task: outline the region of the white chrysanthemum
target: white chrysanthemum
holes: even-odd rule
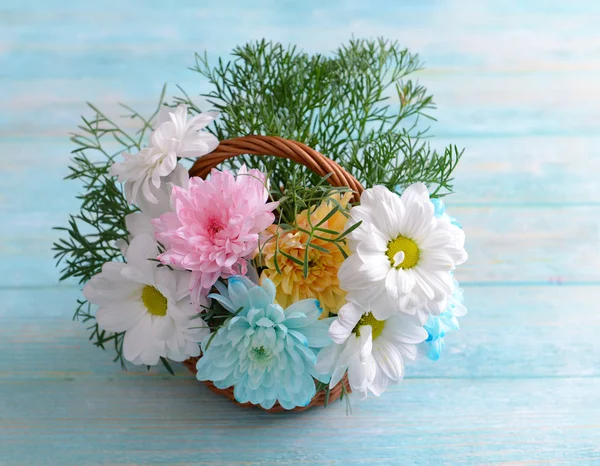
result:
[[[467,259],[464,247],[464,232],[445,218],[434,218],[434,208],[425,185],[419,182],[410,186],[399,196],[382,186],[376,186],[362,192],[360,205],[351,208],[349,225],[362,221],[358,228],[349,234],[349,247],[353,253],[342,265],[338,274],[341,288],[348,292],[349,299],[365,304],[369,302],[374,314],[378,319],[384,319],[398,310],[412,314],[417,313],[423,324],[431,312],[438,315],[445,309],[448,297],[453,293],[453,283],[450,271]]]
[[[209,133],[202,130],[218,117],[219,112],[204,112],[197,115],[188,120],[187,108],[186,104],[181,104],[174,110],[164,106],[157,119],[157,127],[150,137],[151,145],[158,150],[179,157],[199,157],[213,151],[219,143],[216,137]]]
[[[202,130],[219,115],[215,112],[208,112],[200,114],[188,120],[187,115],[187,106],[179,105],[175,111],[169,110],[163,110],[159,116],[156,129],[150,136],[150,146],[134,154],[123,153],[124,161],[113,165],[110,172],[114,176],[118,176],[119,181],[125,184],[126,194],[128,201],[140,207],[145,203],[160,204],[160,199],[157,193],[165,179],[178,167],[177,159],[181,157],[200,157],[213,151],[219,143],[215,136]]]
[[[331,374],[330,387],[334,387],[347,371],[351,390],[364,398],[369,390],[378,397],[390,385],[398,383],[404,375],[404,358],[415,359],[417,352],[417,345],[426,339],[428,334],[416,317],[405,313],[394,314],[383,320],[376,319],[370,309],[365,309],[356,303],[349,301],[340,309],[337,317],[330,326],[329,335],[335,343],[320,350],[315,368],[318,373]]]
[[[174,186],[178,186],[184,189],[188,189],[189,177],[188,171],[183,165],[178,163],[173,171],[161,180],[161,184],[159,189],[150,184],[150,191],[152,195],[157,201],[156,203],[150,202],[143,196],[137,196],[137,201],[135,204],[144,214],[152,219],[157,218],[164,213],[171,210],[172,207],[170,202],[172,191]],[[132,187],[132,183],[126,183],[125,188],[125,193],[128,200],[133,199]]]
[[[129,241],[119,240],[115,243],[125,257],[129,242],[136,236],[142,234],[148,234],[154,237],[155,230],[151,222],[153,219],[172,209],[170,200],[173,187],[178,186],[184,189],[188,188],[189,177],[188,172],[182,165],[178,164],[175,170],[163,180],[160,188],[155,188],[151,185],[151,190],[158,200],[158,204],[152,204],[141,197],[138,206],[140,210],[127,215],[125,218],[126,227],[129,234]]]
[[[159,253],[156,241],[150,235],[141,234],[133,238],[127,250],[127,263],[111,262],[104,264],[102,272],[94,276],[84,287],[84,295],[89,302],[99,306],[96,315],[96,319],[100,328],[110,332],[125,332],[123,347],[123,356],[129,361],[135,364],[155,365],[162,356],[178,362],[200,354],[199,342],[210,332],[201,318],[192,318],[199,315],[191,302],[188,289],[189,273],[158,266],[154,259]]]

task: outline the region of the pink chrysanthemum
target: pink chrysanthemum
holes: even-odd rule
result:
[[[158,257],[162,263],[173,267],[192,271],[190,285],[191,296],[196,298],[207,294],[218,278],[246,273],[246,260],[250,258],[257,248],[259,234],[275,221],[273,211],[278,204],[274,202],[269,203],[266,176],[256,169],[249,170],[243,165],[236,177],[228,170],[221,171],[213,170],[209,181],[195,177],[190,179],[188,190],[174,186],[171,201],[175,211],[166,213],[152,221],[157,231],[156,238],[168,249]]]

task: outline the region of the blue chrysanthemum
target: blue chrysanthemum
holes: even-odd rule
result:
[[[454,225],[462,229],[461,225],[455,217],[452,217],[447,214],[446,211],[445,205],[442,199],[438,198],[434,198],[430,200],[434,206],[434,213],[435,217],[440,218],[445,216],[445,217],[449,218],[450,222]]]
[[[444,338],[448,332],[459,331],[459,323],[457,318],[466,314],[466,309],[463,303],[464,300],[462,291],[459,287],[458,281],[454,280],[454,292],[448,303],[447,309],[438,316],[431,315],[424,327],[429,336],[423,344],[427,346],[427,350],[426,354],[429,359],[436,361],[440,358],[444,345]]]
[[[426,353],[427,357],[436,362],[440,357],[445,345],[444,340],[445,335],[450,332],[459,330],[459,326],[458,317],[464,316],[467,311],[463,304],[464,300],[463,293],[459,286],[458,282],[454,279],[454,291],[452,296],[448,301],[447,309],[438,316],[430,316],[424,327],[428,334],[427,340],[423,343],[427,348]],[[450,217],[446,212],[445,205],[441,199],[430,199],[434,206],[435,211],[435,216],[439,218],[446,217],[455,225],[462,229],[460,224],[454,217]]]
[[[319,349],[331,343],[328,331],[331,319],[318,320],[322,310],[317,300],[309,299],[298,301],[284,310],[280,305],[274,303],[276,289],[272,282],[265,278],[261,287],[242,275],[229,278],[227,287],[220,283],[215,284],[220,294],[211,294],[211,298],[220,302],[234,316],[216,334],[212,339],[206,338],[202,344],[203,355],[197,364],[197,378],[202,381],[211,380],[216,387],[223,389],[233,386],[235,399],[241,403],[249,402],[270,409],[277,401],[285,409],[308,405],[315,394],[314,378],[328,383],[328,377],[316,373],[314,367]]]

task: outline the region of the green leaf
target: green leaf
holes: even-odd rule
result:
[[[316,227],[318,227],[322,225],[328,221],[333,215],[339,211],[341,206],[338,203],[326,216],[317,223]]]
[[[169,373],[173,376],[175,375],[175,374],[167,359],[163,357],[160,357],[160,360],[163,365]]]
[[[328,229],[320,228],[315,228],[315,232],[316,231],[332,235],[337,235],[340,233],[337,231]]]
[[[204,348],[204,351],[208,350],[209,347],[215,337],[217,333],[217,331],[214,331],[210,336]]]
[[[329,254],[330,252],[331,251],[327,249],[312,242],[309,242],[308,245],[310,247],[318,250],[324,253]]]
[[[303,266],[304,262],[280,250],[279,253],[283,255],[285,257],[298,265],[299,265]]]
[[[308,277],[309,271],[309,247],[307,246],[304,251],[304,261],[302,262],[303,270],[303,277],[306,279]]]
[[[336,238],[336,241],[338,241],[344,238],[359,227],[361,225],[362,221],[359,221],[351,226],[347,229],[340,235]]]
[[[282,273],[278,262],[278,258],[277,256],[279,252],[279,247],[277,246],[274,253],[274,265],[277,273],[281,275]]]

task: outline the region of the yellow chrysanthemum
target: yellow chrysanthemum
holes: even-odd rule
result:
[[[267,237],[273,237],[263,246],[263,263],[265,267],[260,278],[268,277],[277,287],[276,301],[284,308],[301,299],[314,298],[319,300],[323,309],[323,318],[332,313],[336,314],[345,301],[345,292],[339,288],[337,273],[345,257],[335,243],[312,237],[312,242],[317,248],[309,247],[308,277],[304,277],[303,266],[286,257],[282,252],[304,263],[306,246],[310,235],[298,230],[284,230],[273,224],[266,232]],[[328,198],[312,211],[310,219],[314,226],[325,218],[337,204]],[[347,218],[338,211],[319,227],[339,233],[343,232]],[[310,231],[311,227],[308,221],[308,212],[305,210],[296,217],[296,224],[299,228]],[[343,195],[337,194],[331,196],[345,209],[352,196],[351,192]],[[318,235],[324,238],[334,238],[338,235],[319,232]],[[337,243],[348,253],[346,243]],[[280,274],[275,267],[275,256],[277,258]],[[320,251],[319,246],[329,252]],[[279,232],[279,240],[275,239]]]

